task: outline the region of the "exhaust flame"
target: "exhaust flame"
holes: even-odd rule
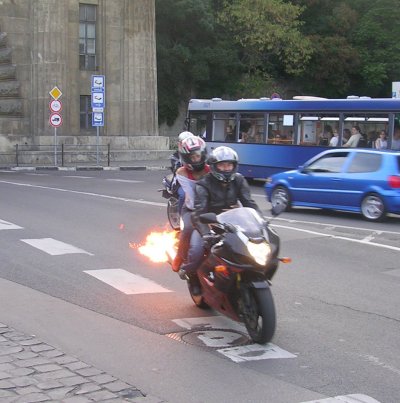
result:
[[[149,258],[149,260],[155,263],[160,263],[169,261],[175,257],[177,250],[178,242],[177,231],[164,231],[160,232],[154,231],[147,236],[144,244],[140,244],[130,243],[129,246],[133,249],[137,249],[139,253]]]

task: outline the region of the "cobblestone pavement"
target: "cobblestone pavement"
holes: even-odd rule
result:
[[[163,403],[160,399],[144,394],[135,387],[124,382],[74,357],[70,356],[39,340],[35,336],[24,334],[0,322],[0,402],[4,403],[9,402],[27,403],[36,402],[63,402],[74,403],[97,402],[124,402]]]

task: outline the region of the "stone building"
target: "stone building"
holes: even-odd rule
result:
[[[113,150],[141,150],[166,151],[168,147],[168,138],[159,136],[157,116],[157,94],[155,32],[155,0],[38,0],[1,0],[0,5],[0,152],[12,148],[18,143],[36,146],[53,145],[55,141],[66,144],[96,144],[97,132],[92,124],[91,91],[91,76],[96,75],[105,75],[105,93],[104,126],[99,129],[101,145],[110,143]],[[59,100],[62,105],[62,125],[57,128],[57,137],[54,136],[54,129],[49,122],[51,97],[49,93],[56,85],[63,93]],[[138,153],[137,158],[132,151],[132,159],[141,158],[149,153]]]

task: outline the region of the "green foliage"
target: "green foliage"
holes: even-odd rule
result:
[[[182,0],[156,0],[156,17],[159,111],[160,123],[165,122],[172,125],[179,113],[179,104],[186,104],[190,97],[207,98],[216,97],[235,98],[269,96],[273,91],[284,95],[305,94],[329,97],[342,97],[350,94],[389,97],[391,92],[391,81],[400,81],[400,8],[397,0]]]

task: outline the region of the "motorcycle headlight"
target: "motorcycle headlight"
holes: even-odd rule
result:
[[[249,241],[247,244],[247,248],[250,254],[257,263],[261,265],[265,265],[270,255],[271,251],[270,245],[266,242],[256,243]]]

